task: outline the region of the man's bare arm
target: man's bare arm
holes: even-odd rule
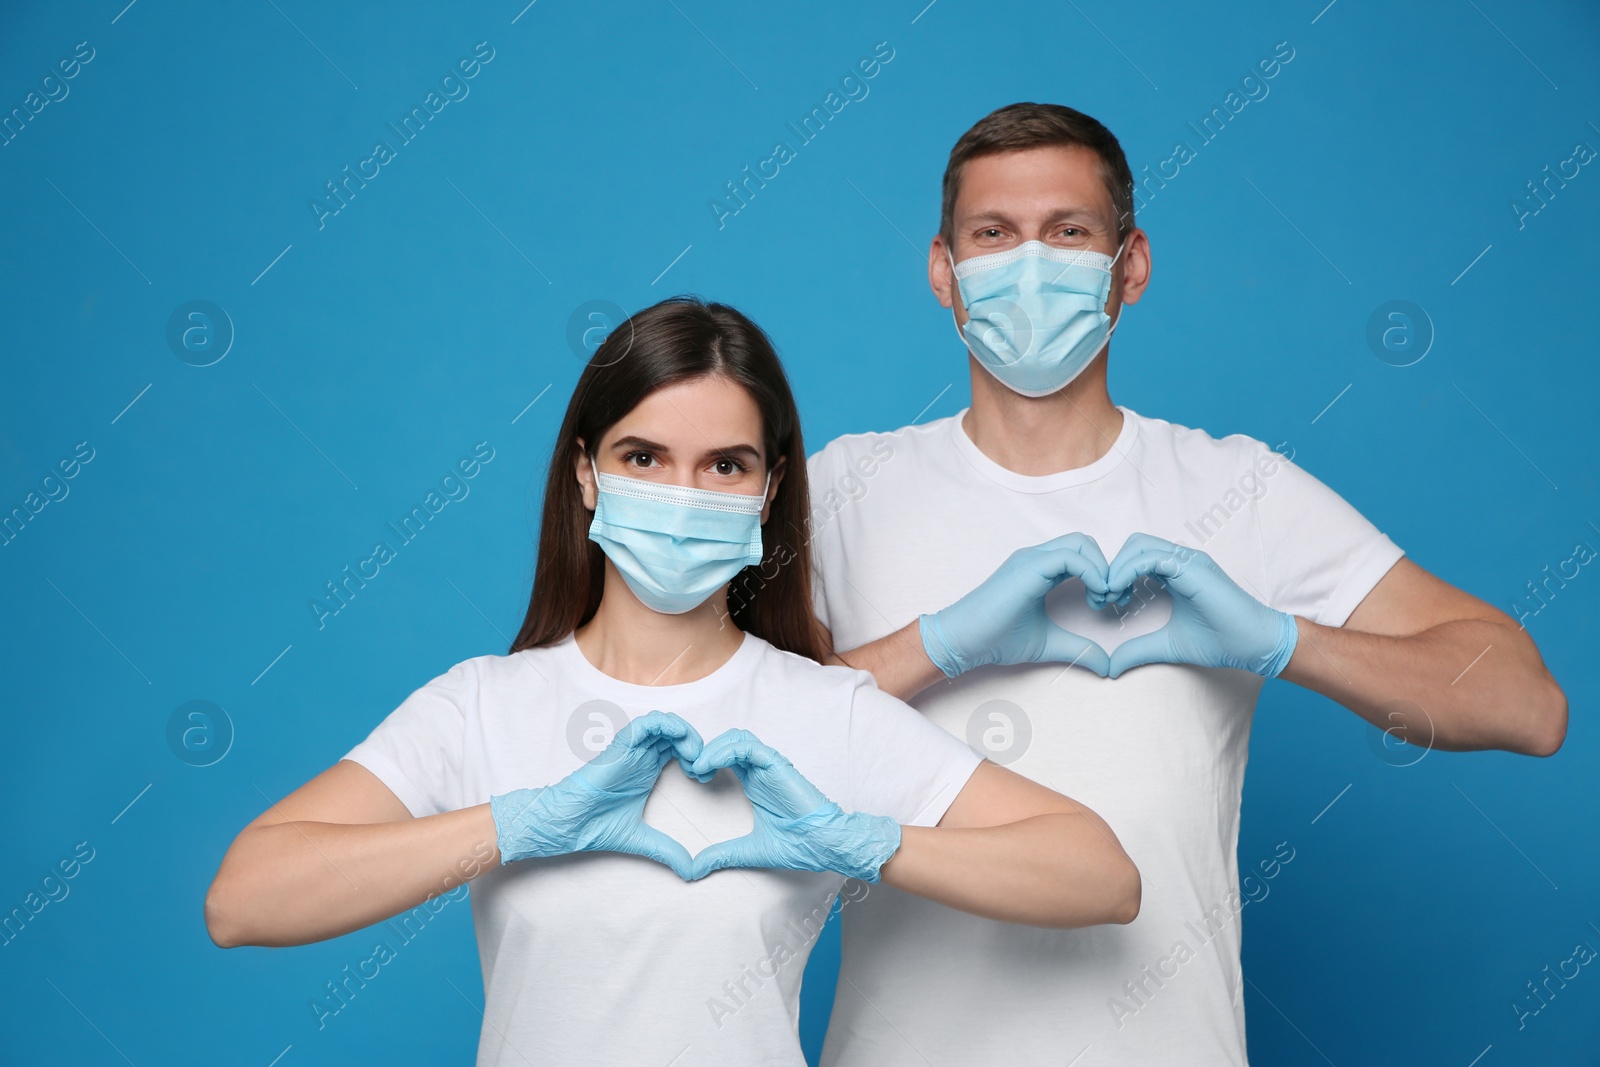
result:
[[[1506,614],[1402,558],[1356,608],[1342,628],[1325,627],[1298,617],[1299,642],[1281,677],[1333,698],[1371,723],[1413,744],[1445,750],[1505,749],[1522,754],[1548,756],[1559,750],[1566,733],[1568,701],[1545,665],[1530,635]]]
[[[935,682],[946,680],[945,676],[927,655],[922,642],[918,620],[913,620],[910,624],[878,640],[849,651],[834,654],[836,662],[872,673],[879,688],[903,701],[907,701]],[[825,630],[827,647],[832,647],[831,635]]]

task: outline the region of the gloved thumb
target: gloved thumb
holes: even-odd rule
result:
[[[1119,645],[1109,656],[1108,677],[1115,679],[1127,670],[1138,666],[1159,662],[1175,662],[1171,642],[1164,628],[1157,631],[1132,638]]]

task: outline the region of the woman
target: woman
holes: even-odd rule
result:
[[[676,297],[635,314],[599,347],[574,389],[551,462],[531,605],[509,655],[469,658],[415,691],[342,760],[255,819],[230,847],[206,900],[207,927],[218,945],[292,945],[330,938],[392,916],[470,879],[487,998],[477,1063],[803,1063],[797,1038],[799,983],[813,938],[851,874],[847,898],[880,883],[996,919],[1058,928],[1133,920],[1139,908],[1139,875],[1106,824],[1078,803],[991,763],[875,686],[868,673],[818,662],[828,657],[811,610],[805,457],[792,393],[766,335],[732,307]]]

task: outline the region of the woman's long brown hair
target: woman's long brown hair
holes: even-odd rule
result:
[[[599,606],[604,586],[604,554],[587,536],[593,513],[584,504],[575,472],[582,438],[592,459],[605,433],[653,391],[698,377],[720,376],[743,385],[757,405],[763,422],[765,456],[771,466],[783,461],[784,471],[762,530],[764,560],[741,570],[728,587],[729,616],[735,625],[781,649],[821,661],[827,654],[812,608],[812,575],[807,532],[810,509],[805,455],[796,403],[781,364],[765,332],[737,309],[690,296],[675,296],[640,311],[615,328],[594,353],[578,381],[558,433],[547,480],[533,589],[525,619],[509,653],[558,643],[590,620]]]

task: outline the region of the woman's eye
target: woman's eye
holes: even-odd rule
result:
[[[647,469],[653,464],[653,458],[648,452],[633,452],[628,455],[624,461],[628,464],[643,469]]]
[[[731,459],[721,459],[714,463],[714,469],[719,475],[726,476],[731,476],[740,473],[744,470],[743,466],[736,461]]]

